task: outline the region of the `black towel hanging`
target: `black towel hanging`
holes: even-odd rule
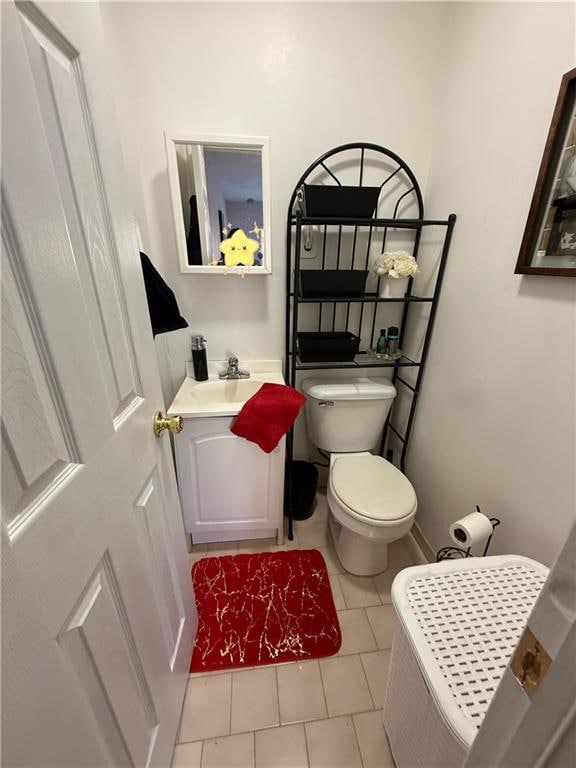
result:
[[[152,328],[154,336],[176,330],[188,327],[188,323],[180,314],[175,295],[158,272],[146,254],[141,252],[140,255]]]

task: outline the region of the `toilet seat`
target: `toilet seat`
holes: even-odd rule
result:
[[[369,524],[379,526],[389,526],[397,524],[415,514],[417,503],[416,495],[413,486],[403,473],[382,457],[368,454],[362,455],[337,457],[330,474],[330,484],[336,497],[352,516]]]

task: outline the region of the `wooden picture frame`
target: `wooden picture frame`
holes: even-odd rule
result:
[[[542,159],[515,270],[515,274],[576,277],[576,67],[563,76]]]

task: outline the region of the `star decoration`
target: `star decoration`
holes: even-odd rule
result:
[[[254,255],[257,251],[259,247],[259,243],[255,240],[248,237],[242,229],[238,229],[232,236],[224,240],[220,244],[220,250],[224,255],[224,262],[227,267],[242,265],[251,267],[254,263]]]
[[[254,226],[252,230],[249,231],[249,232],[254,234],[258,237],[261,231],[263,230],[256,224],[258,223],[254,222]]]

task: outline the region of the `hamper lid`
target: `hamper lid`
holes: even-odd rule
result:
[[[420,671],[437,706],[452,731],[469,749],[474,739],[535,602],[548,575],[548,569],[536,561],[516,555],[465,558],[403,569],[394,580],[390,594],[402,628],[414,652]]]

